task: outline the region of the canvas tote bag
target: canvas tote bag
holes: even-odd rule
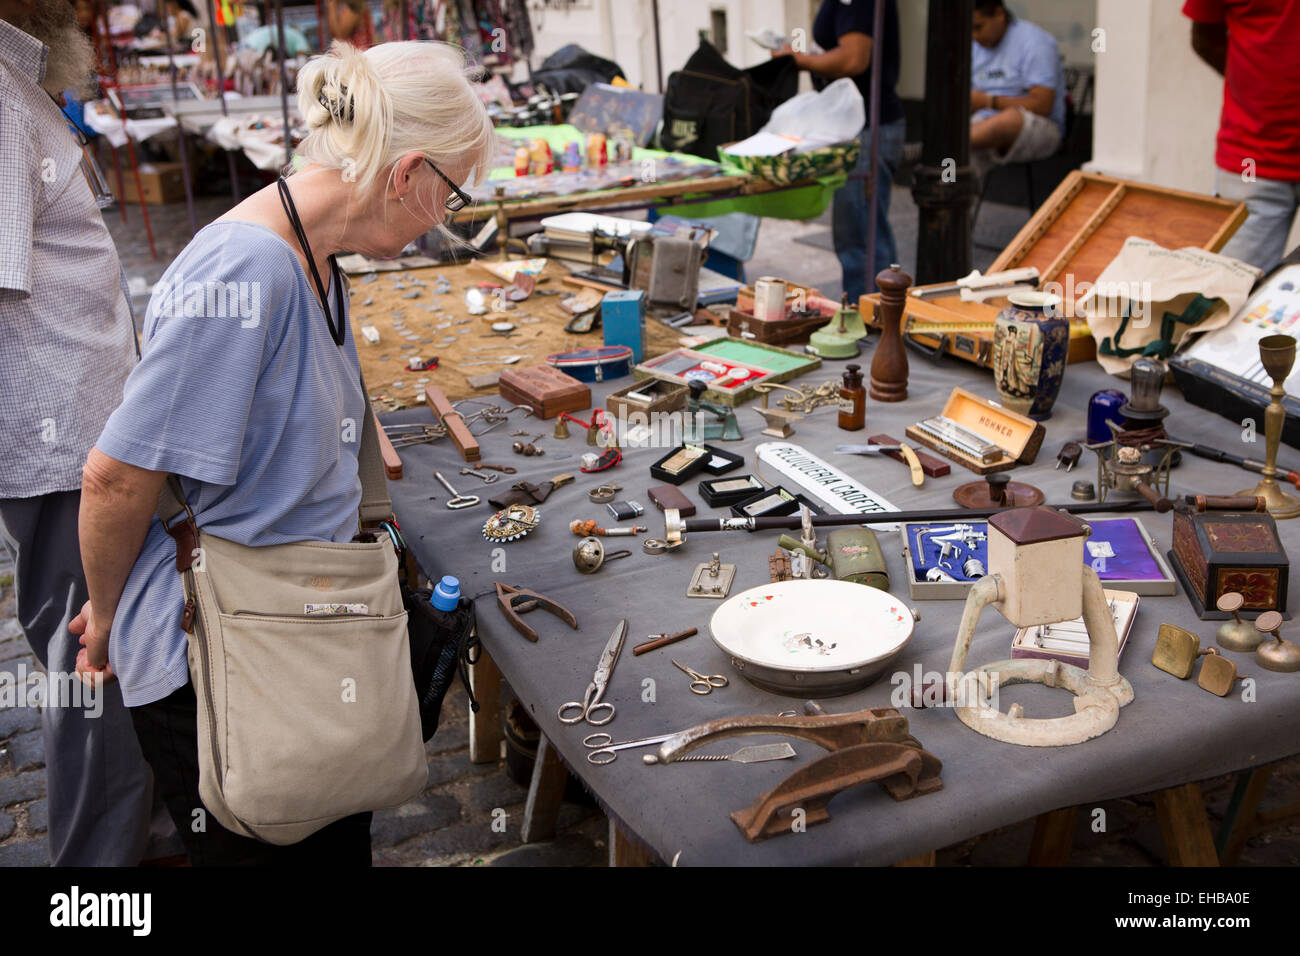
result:
[[[410,659],[407,621],[397,576],[397,557],[386,535],[372,543],[301,542],[252,548],[210,535],[197,527],[175,476],[169,476],[160,495],[158,513],[177,546],[177,570],[182,574],[187,602],[181,624],[187,635],[189,668],[198,704],[199,791],[203,804],[226,829],[276,845],[294,844],[332,822],[355,813],[398,806],[418,796],[427,781],[427,767]],[[373,416],[367,396],[359,460],[362,494],[360,522],[367,523],[392,517]],[[307,614],[307,605],[357,605],[355,613]]]

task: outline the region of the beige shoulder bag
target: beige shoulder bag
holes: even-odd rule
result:
[[[198,704],[200,796],[207,809],[228,830],[274,844],[292,844],[346,815],[400,805],[418,796],[427,781],[427,768],[410,662],[407,623],[398,581],[396,553],[387,538],[374,543],[301,542],[263,547],[246,547],[200,531],[173,475],[160,494],[158,513],[177,546],[177,570],[182,573],[187,601],[181,624],[188,637],[188,662]],[[359,460],[362,494],[360,518],[363,525],[392,517],[373,415],[367,398]],[[360,605],[342,613],[319,613],[320,605]]]

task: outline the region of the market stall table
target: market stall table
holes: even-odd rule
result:
[[[691,571],[715,551],[738,568],[731,595],[768,581],[768,556],[776,550],[776,534],[694,533],[677,553],[652,556],[641,552],[640,538],[606,539],[607,548],[629,547],[634,554],[589,576],[574,570],[569,520],[585,517],[616,525],[602,505],[588,503],[587,491],[611,480],[648,508],[640,522],[662,536],[663,518],[646,499],[650,465],[664,449],[626,449],[621,466],[597,475],[579,474],[579,456],[588,449],[580,433],[565,442],[548,438],[552,423],[525,419],[482,436],[483,461],[517,466],[519,473],[491,486],[457,473],[463,464],[447,441],[402,449],[406,478],[390,483],[394,507],[415,555],[428,575],[454,574],[477,603],[482,644],[543,733],[543,775],[557,776],[545,759],[550,746],[595,795],[617,826],[666,861],[684,865],[889,864],[909,860],[990,830],[1053,811],[1156,790],[1172,860],[1189,862],[1214,856],[1197,788],[1174,787],[1264,765],[1300,752],[1300,675],[1263,671],[1250,655],[1230,655],[1253,682],[1254,701],[1243,700],[1242,685],[1222,699],[1158,670],[1150,663],[1160,622],[1175,622],[1213,644],[1217,622],[1198,622],[1184,594],[1143,598],[1119,668],[1136,692],[1112,731],[1086,743],[1062,748],[1030,748],[1001,743],[971,731],[948,709],[902,710],[916,739],[942,761],[943,790],[898,803],[874,785],[843,792],[830,803],[830,822],[751,845],[728,817],[823,752],[796,739],[797,759],[748,765],[725,761],[646,766],[640,757],[654,749],[625,750],[606,767],[588,763],[582,737],[605,728],[619,741],[680,730],[717,717],[798,709],[801,701],[761,691],[744,678],[709,638],[708,621],[719,602],[685,597]],[[913,490],[907,467],[887,459],[836,455],[833,446],[880,433],[902,435],[905,426],[937,413],[955,384],[991,398],[995,393],[989,375],[951,359],[941,366],[912,362],[908,400],[895,404],[868,403],[865,431],[839,432],[833,406],[797,422],[791,440],[847,472],[901,508],[952,508],[952,489],[974,477],[962,466]],[[948,665],[964,601],[909,601],[898,534],[881,531],[893,593],[921,614],[915,635],[881,680],[856,693],[820,701],[830,714],[891,705],[893,675],[942,674]],[[1070,365],[1038,460],[1010,474],[1043,490],[1049,503],[1069,502],[1072,481],[1096,478],[1091,453],[1073,472],[1053,469],[1060,444],[1083,436],[1088,395],[1116,383],[1092,363]],[[486,543],[480,529],[492,511],[485,500],[514,480],[543,481],[563,471],[579,475],[541,504],[541,527],[524,539],[501,545]],[[629,638],[606,695],[619,711],[607,728],[560,724],[556,708],[580,697],[612,629],[622,617],[629,621]],[[578,632],[540,609],[526,616],[541,637],[531,644],[512,629],[495,605],[494,581],[530,587],[575,610]],[[1225,446],[1241,435],[1237,425],[1193,407],[1167,388],[1168,428],[1181,439]],[[1174,491],[1233,493],[1254,483],[1249,473],[1189,456],[1173,475]],[[1070,695],[1035,685],[1002,689],[1001,709],[1019,701],[1029,717],[1064,716],[1072,711]],[[1009,657],[1013,627],[991,612],[982,617],[968,661],[972,667]],[[457,489],[484,497],[482,506],[452,512],[432,474],[435,467],[456,478]],[[730,685],[705,696],[691,693],[673,658],[703,673],[729,675]],[[650,634],[694,627],[699,636],[636,658],[630,648]],[[524,458],[509,451],[515,428],[547,433],[544,457]],[[747,406],[738,410],[746,440],[724,446],[747,453],[750,473],[762,419]],[[1145,512],[1139,517],[1163,554],[1170,546],[1171,517]],[[1044,839],[1069,835],[1069,812],[1040,819]],[[494,724],[479,727],[478,759],[496,760]],[[830,362],[794,384],[838,378],[843,363]],[[1300,522],[1277,523],[1285,546],[1300,546]],[[681,487],[704,516],[726,513],[703,505],[693,479]],[[548,785],[535,781],[529,810],[546,811]],[[386,417],[386,421],[427,421],[428,409],[408,409]],[[758,737],[707,749],[719,753],[776,738]],[[598,404],[625,379],[592,388]]]
[[[846,182],[843,172],[780,186],[740,169],[693,156],[635,147],[630,161],[636,181],[631,184],[574,191],[559,168],[559,156],[566,142],[584,143],[586,138],[575,126],[563,125],[524,128],[501,128],[496,131],[502,142],[524,143],[533,138],[547,139],[556,155],[556,172],[527,181],[540,189],[538,195],[512,198],[509,192],[500,207],[507,221],[528,220],[575,210],[635,209],[656,206],[664,213],[671,207],[675,214],[699,218],[738,212],[780,218],[813,219],[827,208],[836,189]],[[476,222],[498,215],[498,204],[493,198],[495,187],[517,188],[513,168],[505,165],[492,169],[487,180],[470,190],[477,202],[453,215],[455,222]],[[659,174],[658,162],[700,167],[700,175],[685,178],[679,168],[672,177]]]

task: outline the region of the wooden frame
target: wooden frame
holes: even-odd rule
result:
[[[1196,193],[1076,171],[1070,173],[988,268],[990,272],[1029,266],[1038,267],[1041,283],[1060,281],[1066,275],[1073,284],[1092,283],[1118,253],[1125,239],[1134,234],[1171,248],[1192,245],[1217,253],[1247,218],[1245,204]],[[993,320],[1008,301],[1003,296],[983,302],[965,302],[955,295],[923,300],[908,293],[905,310],[905,323],[983,323],[989,328],[932,335],[912,333],[916,341],[988,368],[992,363]],[[1095,343],[1084,320],[1072,321],[1068,362],[1086,361],[1095,358]],[[874,323],[878,293],[861,297],[858,307],[866,320]]]

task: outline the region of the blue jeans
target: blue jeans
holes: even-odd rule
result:
[[[1285,245],[1300,199],[1300,183],[1259,178],[1252,182],[1244,182],[1239,174],[1216,169],[1215,189],[1218,197],[1246,203],[1248,211],[1247,219],[1220,252],[1225,255],[1242,260],[1267,272],[1279,263],[1285,251]]]
[[[865,178],[851,179],[835,192],[832,203],[832,229],[833,245],[842,270],[842,286],[851,306],[855,305],[858,297],[874,286],[874,276],[898,261],[894,235],[888,221],[888,214],[894,174],[901,162],[906,128],[904,119],[880,125],[878,183],[875,212],[877,227],[874,261],[868,276],[866,258],[867,232],[869,227]],[[854,173],[864,176],[868,171],[870,156],[870,129],[864,126],[858,137],[862,147]]]

